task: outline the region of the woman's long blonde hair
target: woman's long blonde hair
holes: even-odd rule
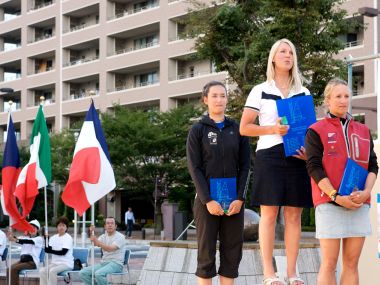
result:
[[[303,82],[303,78],[299,71],[298,67],[298,63],[296,51],[294,44],[289,40],[285,38],[284,38],[275,42],[272,46],[269,54],[267,68],[267,81],[270,82],[275,79],[275,65],[273,61],[273,59],[281,43],[285,43],[289,45],[293,53],[293,65],[290,71],[289,72],[290,76],[289,83],[290,89],[294,90],[295,91],[300,91]]]

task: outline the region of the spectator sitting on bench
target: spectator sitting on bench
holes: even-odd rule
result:
[[[116,231],[117,225],[114,217],[107,217],[104,224],[105,232],[99,238],[95,236],[94,231],[95,228],[92,224],[90,228],[91,234],[90,239],[94,245],[100,247],[103,253],[101,262],[99,263],[85,268],[80,271],[80,278],[84,283],[86,285],[92,285],[92,269],[94,266],[94,278],[97,285],[107,285],[107,274],[114,273],[120,273],[123,271],[124,253],[125,239],[124,235]]]

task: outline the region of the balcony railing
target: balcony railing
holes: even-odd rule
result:
[[[67,33],[76,31],[84,29],[88,27],[93,26],[99,24],[99,20],[95,20],[97,21],[95,23],[91,23],[91,22],[81,24],[70,27],[70,29],[66,29],[62,32],[64,33]]]
[[[358,46],[363,45],[363,40],[357,40],[359,41],[355,41],[347,42],[345,44],[345,48],[349,48]]]
[[[126,10],[120,13],[116,13],[115,15],[109,17],[108,20],[116,19],[117,18],[121,18],[126,16],[131,15],[145,11],[151,9],[155,8],[159,6],[159,4],[160,3],[156,2],[155,3],[148,5],[135,9],[130,10]]]
[[[185,36],[187,35],[176,35],[178,36],[174,36],[169,38],[169,42],[171,42],[181,40],[185,40],[190,39],[192,38]]]
[[[53,66],[51,67],[47,67],[44,69],[36,69],[32,72],[28,73],[28,75],[30,75],[42,73],[54,70],[55,67]]]
[[[29,11],[34,11],[45,7],[48,6],[53,5],[51,4],[55,3],[55,0],[51,0],[51,1],[41,3],[41,4],[36,5],[32,7],[31,7]]]
[[[4,16],[4,20],[2,21],[6,21],[11,20],[15,18],[16,18],[21,15],[21,12],[17,12],[13,14],[11,14],[5,13]]]
[[[170,81],[182,80],[185,79],[198,77],[206,75],[211,75],[209,74],[217,73],[212,71],[208,70],[210,71],[198,71],[191,73],[181,73],[173,77],[170,77],[169,80]]]
[[[21,78],[21,73],[15,73],[17,74],[8,75],[4,75],[4,78],[2,82],[7,82],[19,79]]]
[[[53,98],[48,98],[50,99],[46,99],[45,98],[44,103],[45,106],[50,105],[55,103],[55,99]],[[37,100],[34,101],[36,102],[28,104],[27,108],[28,107],[33,107],[40,106],[40,101],[39,99]]]
[[[16,111],[21,109],[21,103],[19,102],[13,102],[11,106],[8,104],[6,104],[3,108],[4,111],[2,112]]]
[[[4,45],[4,47],[0,49],[0,52],[5,51],[10,51],[21,47],[21,43],[16,43],[18,44],[14,44]]]
[[[144,45],[138,46],[140,47],[126,48],[117,50],[109,55],[109,56],[114,55],[122,54],[131,52],[135,51],[152,47],[160,45],[159,44],[159,42],[154,42],[152,43],[148,43]]]
[[[154,85],[159,83],[159,80],[153,80],[151,81],[141,82],[137,84],[132,84],[116,86],[116,87],[112,89],[108,89],[107,92],[114,92],[126,90],[138,88],[147,86]]]
[[[53,33],[51,34],[45,34],[41,36],[35,37],[35,38],[30,40],[29,42],[28,40],[29,45],[31,43],[33,43],[47,39],[51,38],[55,35]]]
[[[67,63],[63,64],[63,67],[65,67],[77,65],[86,63],[97,60],[98,58],[99,60],[99,56],[94,56],[96,57],[90,57],[82,59],[78,59],[73,61],[71,61]]]
[[[97,90],[92,90],[78,91],[70,92],[70,95],[68,99],[65,100],[75,100],[88,97],[95,96],[99,95],[99,90],[95,89]]]

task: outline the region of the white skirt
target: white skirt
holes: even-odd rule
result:
[[[316,238],[321,239],[328,239],[356,237],[365,237],[371,235],[372,232],[369,214],[369,205],[365,204],[358,209],[352,210],[329,203],[325,203],[317,206],[315,210],[316,232]]]

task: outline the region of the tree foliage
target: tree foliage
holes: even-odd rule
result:
[[[343,76],[343,62],[332,57],[344,48],[344,44],[337,37],[364,27],[359,22],[344,20],[348,13],[338,6],[341,1],[333,0],[253,0],[227,1],[221,5],[207,6],[204,1],[194,0],[191,16],[187,20],[187,34],[193,37],[197,37],[196,48],[200,57],[212,59],[218,71],[227,71],[239,89],[239,94],[245,98],[252,87],[265,80],[268,55],[272,44],[279,39],[288,38],[296,45],[301,72],[307,81],[306,85],[318,101],[326,83],[330,78],[338,75]],[[243,100],[235,96],[239,106]]]
[[[191,119],[199,116],[199,111],[192,106],[188,105],[164,113],[153,111],[146,112],[128,109],[121,106],[115,106],[113,114],[103,114],[103,126],[109,147],[112,164],[116,175],[117,188],[126,190],[130,199],[154,202],[154,194],[157,178],[158,195],[160,199],[167,196],[171,201],[180,202],[183,208],[188,208],[189,197],[193,197],[194,192],[187,169],[185,149],[187,134],[191,124]]]
[[[143,201],[154,204],[155,183],[157,178],[159,206],[166,197],[171,201],[180,203],[181,210],[190,210],[190,202],[194,196],[194,189],[187,170],[186,155],[186,144],[187,134],[193,119],[200,115],[201,110],[191,105],[186,105],[167,112],[133,110],[120,106],[115,106],[113,112],[101,114],[103,130],[105,134],[116,179],[117,191],[122,190],[126,192],[128,199]],[[75,146],[75,136],[79,135],[80,127],[78,124],[78,128],[61,130],[63,131],[51,135],[52,160],[53,180],[63,187],[69,179],[69,170],[73,157]],[[36,202],[39,206],[33,208],[33,216],[43,218],[43,194],[40,194]],[[73,215],[73,210],[65,206],[59,198],[58,211],[58,216],[64,214],[70,217]],[[22,165],[26,165],[29,155],[24,147],[20,153],[23,161]],[[49,199],[51,194],[48,190]]]

